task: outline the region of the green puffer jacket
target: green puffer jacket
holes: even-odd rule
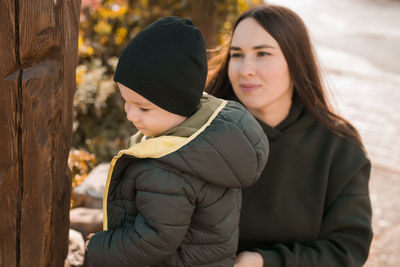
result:
[[[266,164],[269,147],[267,139],[261,127],[247,110],[237,102],[229,102],[204,94],[199,110],[182,124],[161,136],[142,141],[143,137],[140,133],[132,138],[134,143],[129,149],[121,151],[112,161],[104,197],[104,231],[93,236],[89,244],[87,254],[89,266],[97,267],[152,266],[233,266],[238,243],[238,230],[241,202],[241,188],[250,186],[255,183]]]

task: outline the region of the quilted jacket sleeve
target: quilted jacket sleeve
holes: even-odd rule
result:
[[[142,266],[151,265],[159,262],[175,252],[181,243],[187,231],[194,209],[191,188],[185,179],[174,173],[160,168],[153,168],[142,173],[137,177],[135,182],[136,188],[136,204],[138,211],[134,224],[126,224],[120,228],[100,232],[93,236],[89,244],[87,253],[88,261],[90,267],[98,267],[115,266],[119,267],[128,266]]]

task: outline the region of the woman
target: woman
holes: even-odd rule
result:
[[[370,162],[366,156],[359,135],[349,122],[331,111],[326,98],[319,71],[307,31],[303,22],[294,12],[284,7],[266,5],[250,10],[241,15],[234,26],[229,50],[222,59],[218,68],[211,74],[207,87],[207,92],[219,97],[237,100],[244,104],[259,121],[270,141],[270,155],[269,160],[258,182],[243,192],[243,204],[241,217],[239,246],[236,267],[277,266],[362,266],[368,257],[370,243],[372,238],[371,221],[371,210],[368,187],[370,171]]]

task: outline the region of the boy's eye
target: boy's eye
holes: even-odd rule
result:
[[[140,110],[144,112],[151,110],[147,108],[142,108],[141,106]]]

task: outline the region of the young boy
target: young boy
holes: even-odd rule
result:
[[[114,78],[124,99],[127,117],[139,131],[131,138],[132,144],[130,148],[122,151],[112,160],[104,196],[104,231],[95,234],[88,243],[87,262],[92,267],[113,266],[233,266],[238,242],[238,229],[241,201],[241,188],[254,184],[266,164],[268,152],[268,142],[260,126],[245,108],[238,103],[222,100],[203,93],[207,72],[207,62],[205,44],[200,32],[189,19],[166,17],[148,26],[129,43],[120,57]]]

